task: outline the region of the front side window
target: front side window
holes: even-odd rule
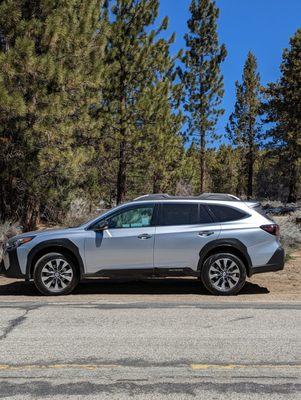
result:
[[[172,204],[168,203],[162,205],[162,209],[160,221],[160,226],[184,225],[189,225],[200,224],[199,219],[198,204],[193,204],[189,203],[185,204]]]
[[[108,219],[109,226],[108,224],[109,229],[131,228],[135,228],[148,227],[153,225],[154,204],[153,205],[145,206],[134,208],[128,210],[122,211]]]

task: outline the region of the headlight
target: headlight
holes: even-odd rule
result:
[[[31,237],[27,237],[16,239],[7,243],[6,246],[6,250],[10,250],[18,247],[22,245],[23,244],[30,242],[36,236],[29,236]]]

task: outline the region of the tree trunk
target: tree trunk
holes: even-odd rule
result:
[[[247,163],[248,167],[247,175],[247,198],[250,199],[253,195],[253,179],[254,161],[254,157],[253,150],[251,150],[248,155],[248,159]]]
[[[157,171],[155,171],[153,175],[153,193],[160,193],[161,191],[160,184],[161,176],[160,178],[160,173]]]
[[[254,159],[255,161],[254,152],[254,131],[255,119],[250,114],[249,118],[249,122],[248,143],[248,148],[249,146],[247,158],[248,156],[247,165],[247,199],[250,199],[253,195],[253,187]]]
[[[35,230],[39,221],[40,205],[37,199],[31,198],[33,197],[28,196],[25,201],[23,214],[22,216],[21,223],[25,232]]]
[[[118,204],[122,203],[125,199],[126,191],[126,157],[125,153],[126,143],[125,139],[122,139],[119,150],[119,162],[118,166],[117,185],[117,204]]]
[[[119,121],[120,127],[120,135],[121,137],[119,147],[118,163],[117,186],[116,190],[117,194],[116,202],[118,204],[122,203],[125,199],[126,193],[126,176],[127,178],[126,169],[127,164],[126,159],[127,135],[127,129],[125,121],[126,115],[126,96],[125,73],[123,69],[120,78],[120,87],[119,85],[120,95],[119,99],[120,105],[120,117]]]
[[[205,134],[203,133],[201,133],[200,138],[200,193],[203,193],[205,190],[205,148],[206,144],[205,139]]]
[[[287,202],[290,203],[295,203],[297,200],[297,161],[293,161],[291,166],[289,180],[289,192]]]

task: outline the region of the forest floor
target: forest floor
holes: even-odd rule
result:
[[[168,302],[179,301],[184,302],[211,301],[215,298],[206,292],[199,284],[198,280],[191,278],[156,278],[137,281],[133,280],[120,279],[116,280],[100,279],[92,279],[81,282],[72,295],[58,297],[59,301],[74,302],[83,301],[92,302],[96,301],[115,302],[121,301],[134,302]],[[301,302],[301,248],[291,253],[283,271],[255,275],[249,279],[240,294],[234,297],[219,297],[217,301],[259,302],[292,301]],[[39,301],[43,302],[43,299],[50,301],[58,301],[57,297],[44,297],[39,294],[35,288],[33,282],[25,283],[24,281],[0,277],[0,301]]]

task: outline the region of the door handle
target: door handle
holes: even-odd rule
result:
[[[203,237],[205,237],[210,236],[214,234],[214,231],[200,231],[198,234],[198,236]]]
[[[153,236],[146,233],[138,235],[138,239],[144,240],[148,239],[152,237]]]

